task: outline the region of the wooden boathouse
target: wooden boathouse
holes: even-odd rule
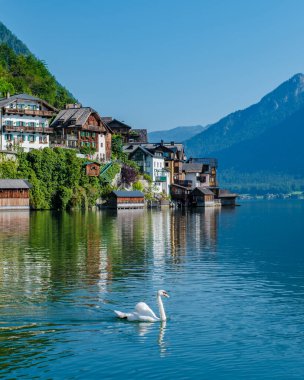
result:
[[[129,191],[122,190],[118,191],[115,191],[111,192],[110,197],[108,203],[108,207],[110,208],[123,209],[137,209],[144,208],[145,206],[144,194],[140,191]]]
[[[22,209],[30,209],[30,205],[29,192],[31,186],[26,180],[20,179],[0,179],[0,210],[15,209],[19,210]]]

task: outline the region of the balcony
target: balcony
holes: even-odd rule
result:
[[[192,186],[192,182],[193,184],[192,180],[175,180],[174,183],[187,188],[191,188]]]
[[[6,114],[14,114],[27,115],[47,117],[51,117],[56,114],[55,113],[54,111],[40,110],[21,109],[10,108],[6,108],[5,111]]]
[[[50,134],[54,132],[53,128],[45,127],[35,127],[17,126],[12,126],[4,125],[3,128],[4,132],[18,132],[23,133],[21,132],[28,133],[45,133]]]
[[[83,127],[82,125],[82,130],[90,131],[94,132],[98,132],[100,133],[106,130],[104,128],[103,126],[86,125],[85,125]]]

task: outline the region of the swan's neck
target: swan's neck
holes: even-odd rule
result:
[[[157,301],[159,308],[160,320],[162,321],[166,321],[167,318],[166,317],[165,311],[162,300],[160,295],[157,295]]]

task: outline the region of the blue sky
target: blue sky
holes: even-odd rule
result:
[[[45,61],[60,83],[64,85],[85,105],[94,107],[102,116],[112,116],[124,121],[135,128],[146,128],[150,131],[171,128],[181,125],[209,124],[216,121],[230,112],[247,107],[296,73],[304,71],[304,0],[298,0],[84,0],[15,0],[11,2],[0,0],[0,20],[29,47],[36,56]]]

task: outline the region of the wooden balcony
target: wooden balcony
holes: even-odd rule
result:
[[[34,116],[51,117],[55,115],[55,111],[39,110],[22,109],[12,108],[5,108],[5,111],[3,111],[7,114],[11,114],[28,115]]]
[[[21,132],[28,133],[43,133],[50,134],[54,133],[54,132],[53,128],[45,127],[35,127],[17,126],[12,126],[4,125],[3,128],[4,132],[16,132],[23,133]]]

